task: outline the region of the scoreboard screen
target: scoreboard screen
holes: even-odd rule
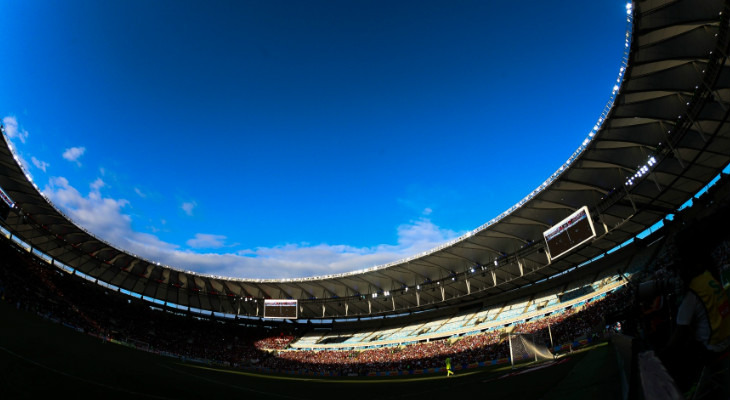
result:
[[[556,225],[544,232],[544,236],[547,246],[549,260],[554,260],[595,237],[596,235],[595,229],[587,207],[584,206]]]
[[[297,319],[298,315],[298,300],[282,299],[264,299],[264,318],[274,318],[293,319]]]

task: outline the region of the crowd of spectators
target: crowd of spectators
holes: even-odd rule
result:
[[[634,305],[628,311],[623,328],[633,339],[634,352],[655,355],[671,378],[672,382],[666,384],[689,396],[698,387],[704,368],[710,368],[709,376],[724,369],[717,361],[727,356],[729,339],[726,335],[727,319],[727,299],[730,292],[730,235],[726,229],[730,210],[730,176],[722,174],[718,182],[692,201],[690,206],[684,208],[665,219],[661,233],[663,240],[659,249],[644,268],[633,275],[631,288],[635,294]],[[713,299],[705,298],[700,305],[696,300],[693,307],[684,307],[692,296],[697,300],[703,284],[712,287]],[[730,396],[730,386],[726,384],[706,390],[724,390],[723,398]],[[717,340],[711,344],[705,334],[709,332],[718,332]],[[709,324],[707,315],[711,310],[715,319]],[[699,277],[704,277],[697,286],[690,286]],[[726,365],[724,371],[727,376],[730,365]],[[655,236],[644,240],[656,240]]]
[[[730,211],[730,175],[722,174],[720,180],[701,195],[694,199],[692,206],[683,209],[664,221],[663,235],[666,239],[650,262],[632,278],[636,294],[635,308],[630,322],[636,324],[631,332],[641,339],[641,345],[648,349],[661,349],[669,339],[680,303],[684,296],[687,277],[682,277],[680,272],[684,267],[678,264],[678,250],[677,235],[692,226],[718,218],[724,220]],[[724,286],[729,291],[730,279],[730,235],[725,231],[715,229],[697,233],[705,236],[703,241],[711,244],[710,257],[711,261],[706,265]],[[721,225],[728,222],[718,221]]]
[[[236,320],[223,320],[188,313],[178,310],[165,310],[150,303],[96,284],[56,268],[16,246],[10,240],[0,238],[0,297],[14,306],[103,339],[117,341],[150,351],[191,359],[206,360],[237,367],[253,366],[275,370],[294,370],[341,374],[361,374],[375,371],[414,370],[443,366],[447,357],[456,365],[509,358],[509,347],[505,337],[506,331],[531,333],[553,347],[603,333],[607,326],[623,318],[622,322],[648,343],[660,343],[678,299],[674,298],[676,278],[671,269],[673,249],[668,239],[636,281],[602,298],[513,325],[462,336],[403,345],[355,350],[292,351],[288,345],[306,333],[306,325],[289,324],[285,329]],[[713,198],[704,196],[692,209],[677,215],[674,221],[667,221],[667,236],[671,236],[672,224],[687,224],[721,206]],[[730,242],[726,241],[716,248],[713,255],[720,265],[728,265]]]
[[[252,366],[282,371],[291,370],[347,375],[368,373],[376,371],[413,370],[441,367],[448,356],[455,365],[508,358],[509,350],[503,328],[449,339],[426,341],[407,345],[373,348],[359,351],[351,350],[333,350],[305,351],[287,349],[290,343],[305,332],[276,330],[248,324],[197,317],[179,312],[164,311],[145,301],[116,292],[55,268],[12,245],[9,240],[3,239],[0,275],[0,296],[19,309],[29,311],[103,339],[129,344],[141,349],[188,359],[205,360],[236,367]],[[616,295],[612,296],[586,304],[581,311],[570,309],[513,326],[515,332],[537,333],[545,339],[544,331],[549,324],[555,343],[569,342],[601,329],[606,307],[617,306]]]
[[[255,341],[254,345],[257,349],[266,350],[279,350],[284,349],[289,346],[290,343],[296,339],[294,335],[286,335],[282,332],[280,336],[276,336],[268,337]]]
[[[261,365],[274,370],[304,370],[321,373],[334,372],[341,374],[359,374],[377,371],[404,371],[443,367],[446,358],[451,358],[454,365],[461,365],[509,358],[509,346],[505,327],[459,337],[429,341],[406,345],[384,347],[359,351],[351,350],[306,350],[280,351],[265,360]],[[631,297],[627,295],[630,291],[619,291],[602,299],[590,302],[576,309],[571,308],[558,313],[518,324],[510,327],[511,333],[529,333],[543,341],[547,347],[557,348],[556,344],[571,344],[575,339],[592,337],[598,333],[603,333],[606,327],[605,316],[621,311],[631,303]],[[553,343],[548,342],[552,333]]]
[[[232,366],[255,366],[278,370],[306,370],[315,372],[343,374],[359,374],[378,371],[420,369],[442,367],[446,357],[451,357],[455,365],[506,358],[510,354],[501,328],[462,337],[422,342],[408,345],[375,348],[360,351],[348,350],[298,351],[286,348],[304,332],[275,330],[248,324],[197,317],[179,312],[164,311],[145,301],[119,293],[72,275],[53,267],[11,244],[7,239],[3,239],[0,275],[0,296],[20,309],[33,312],[46,318],[107,340],[114,340],[146,350],[191,359],[208,360]],[[555,341],[569,341],[586,334],[599,323],[601,308],[589,302],[582,313],[572,309],[514,326],[515,331],[536,332],[550,324]]]

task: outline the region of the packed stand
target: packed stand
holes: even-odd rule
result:
[[[266,329],[163,311],[142,300],[120,294],[57,269],[14,247],[8,242],[2,248],[4,265],[0,272],[0,291],[4,300],[10,302],[20,309],[34,312],[48,319],[63,323],[81,331],[109,340],[116,340],[149,351],[188,359],[208,360],[225,365],[242,367],[253,366],[279,370],[295,370],[346,375],[371,373],[376,371],[409,370],[442,367],[446,358],[450,357],[456,365],[507,358],[510,351],[500,329],[451,339],[425,341],[405,346],[395,346],[355,351],[326,350],[320,351],[287,351],[288,346],[301,332],[276,332]],[[604,311],[603,307],[589,304],[582,313],[570,311],[520,324],[516,329],[524,331],[536,331],[551,323],[553,335],[558,340],[569,341],[599,326],[600,316]]]

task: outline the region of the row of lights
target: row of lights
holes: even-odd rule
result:
[[[650,156],[647,162],[643,165],[639,166],[636,172],[630,177],[625,182],[626,186],[633,186],[637,181],[648,173],[652,169],[656,166],[657,162],[654,156]],[[627,12],[630,13],[631,11],[631,5],[627,3]],[[678,122],[681,122],[683,116],[678,114],[677,118]],[[695,90],[699,90],[700,86],[695,84]],[[686,106],[691,106],[691,101],[686,102]],[[667,134],[670,135],[672,134],[672,130],[667,130]],[[705,75],[706,69],[704,69],[700,72]],[[713,55],[713,51],[709,51],[709,55]],[[718,15],[722,16],[722,11],[720,11]],[[662,145],[661,142],[658,144],[661,149]],[[717,33],[713,36],[717,37],[719,35]]]
[[[486,271],[489,268],[481,264],[477,264],[468,268],[468,273],[473,274]],[[441,286],[441,281],[433,282],[431,279],[427,278],[423,283],[415,285],[415,289],[418,291],[422,290],[424,286],[428,285],[432,285]],[[371,298],[377,298],[381,296],[385,297],[390,296],[391,292],[387,290],[380,290],[371,294]],[[447,279],[449,279],[453,282],[458,280],[458,275],[455,271],[451,271]],[[401,295],[407,293],[410,289],[410,287],[404,284],[401,291]],[[498,259],[494,259],[494,265],[496,266],[500,265]],[[361,299],[365,297],[358,293],[354,296],[359,296]]]
[[[648,173],[657,163],[657,162],[654,156],[651,156],[647,162],[647,163],[639,167],[635,174],[627,179],[626,184],[628,186],[634,185],[635,181],[639,179]]]

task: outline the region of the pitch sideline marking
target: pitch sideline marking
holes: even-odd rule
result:
[[[246,376],[263,379],[282,380],[312,382],[341,383],[355,383],[359,384],[366,383],[392,383],[413,382],[429,380],[450,379],[468,376],[485,372],[483,371],[473,371],[456,374],[450,377],[438,375],[417,377],[399,378],[390,378],[382,379],[382,377],[363,379],[331,379],[334,377],[311,378],[254,373],[242,371],[236,371],[227,369],[188,364],[178,364],[187,367],[212,371]]]

